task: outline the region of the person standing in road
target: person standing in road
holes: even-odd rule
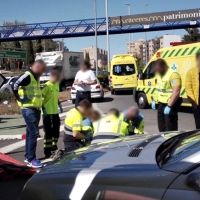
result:
[[[91,66],[89,62],[85,61],[83,61],[80,66],[80,70],[77,73],[75,79],[74,84],[78,86],[76,87],[77,91],[76,94],[75,107],[77,107],[81,101],[85,99],[90,101],[91,95],[91,85],[93,85],[97,83],[96,77],[93,71],[91,70],[90,69]]]
[[[53,69],[52,67],[50,81],[46,82],[42,90],[43,102],[42,113],[43,111],[43,122],[45,135],[44,136],[44,153],[46,157],[50,157],[52,152],[53,151],[57,150],[57,143],[59,138],[60,130],[60,122],[58,106],[59,106],[61,114],[63,111],[62,107],[59,101],[59,86],[60,74],[59,69],[58,67],[54,67]]]
[[[91,137],[91,133],[89,133],[86,135],[83,134],[83,119],[88,117],[90,114],[92,110],[92,104],[87,100],[82,100],[77,107],[72,109],[68,111],[65,119],[64,130],[64,135],[63,140],[65,148],[65,151],[68,152],[75,150],[84,146],[84,143],[81,141],[85,139],[85,140],[89,141]]]
[[[196,55],[197,66],[189,70],[186,76],[186,83],[185,87],[187,95],[189,100],[192,105],[194,118],[195,119],[196,129],[200,129],[200,53],[199,51]]]
[[[155,63],[154,69],[157,74],[157,78],[156,91],[154,94],[152,104],[152,109],[156,109],[156,104],[158,104],[158,115],[157,113],[158,128],[160,132],[169,131],[174,131],[178,130],[178,111],[180,107],[182,102],[182,98],[180,98],[180,93],[182,85],[181,77],[180,76],[178,72],[176,72],[169,68],[165,60],[161,59],[158,59]]]
[[[46,65],[44,61],[42,60],[36,60],[30,69],[20,76],[18,78],[13,85],[13,91],[16,98],[21,109],[21,112],[24,119],[27,127],[26,130],[26,141],[25,150],[26,148],[25,161],[29,167],[38,168],[42,167],[42,166],[41,162],[37,159],[35,154],[36,150],[37,143],[37,139],[39,136],[39,125],[42,103],[42,93],[40,87],[40,82],[39,77],[44,73],[46,69]]]
[[[143,134],[144,132],[144,116],[139,112],[139,108],[138,108],[134,106],[131,107],[121,113],[119,119],[122,120],[128,124],[129,135]]]

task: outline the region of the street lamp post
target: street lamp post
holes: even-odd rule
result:
[[[96,76],[98,76],[98,51],[97,53],[98,47],[97,32],[97,4],[96,0],[94,0],[94,7],[95,21],[95,47],[96,45],[95,52],[95,64],[96,72]]]
[[[109,34],[109,25],[108,10],[108,0],[105,0],[106,12],[106,25],[107,35],[106,33],[107,39],[107,52],[108,56],[107,54],[107,59],[108,73],[110,70],[110,49]]]
[[[146,65],[148,61],[147,52],[147,45],[148,47],[147,42],[147,33],[145,30],[145,47],[146,45],[145,50],[145,59]],[[146,7],[147,9],[148,4],[143,5],[145,6],[145,13],[147,13]]]
[[[129,33],[129,52],[131,55],[131,33]],[[128,15],[131,15],[131,5],[130,4],[126,4],[128,7]]]

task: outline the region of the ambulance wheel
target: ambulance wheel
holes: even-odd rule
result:
[[[144,109],[148,107],[148,103],[147,99],[146,94],[142,93],[139,93],[137,96],[137,102],[138,106],[140,109]]]

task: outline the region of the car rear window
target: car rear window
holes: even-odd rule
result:
[[[122,64],[118,65],[114,65],[113,68],[113,75],[122,76],[126,75],[130,75],[135,74],[135,68],[134,64]]]

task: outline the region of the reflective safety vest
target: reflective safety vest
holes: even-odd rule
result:
[[[93,123],[94,134],[93,137],[91,144],[97,144],[95,143],[105,142],[113,139],[121,137],[119,136],[124,136],[128,135],[128,124],[119,119],[112,115],[104,118],[97,122]]]
[[[64,128],[64,132],[67,136],[67,141],[64,142],[69,142],[82,141],[80,140],[79,140],[73,137],[73,131],[80,131],[81,133],[82,129],[82,124],[83,118],[81,114],[77,108],[72,108],[74,109],[69,110],[66,116],[65,121]]]
[[[122,120],[128,124],[128,127],[129,135],[136,134],[143,134],[144,132],[144,117],[140,112],[138,115],[134,121],[133,121],[126,119],[125,114],[126,116],[126,111],[123,111],[120,116],[119,119]],[[143,126],[142,124],[143,122]]]
[[[173,73],[176,73],[173,70],[169,69],[168,70],[166,73],[163,77],[159,75],[157,75],[157,77],[156,92],[154,94],[154,100],[159,103],[163,103],[167,104],[170,100],[173,92],[173,90],[171,86],[170,78]]]
[[[29,74],[30,78],[30,84],[26,86],[20,86],[18,92],[20,99],[26,98],[30,100],[28,103],[24,103],[18,102],[18,105],[21,107],[26,107],[41,108],[42,106],[42,93],[40,87],[40,81],[35,79],[35,78],[31,72],[28,71],[24,73],[26,73]]]

